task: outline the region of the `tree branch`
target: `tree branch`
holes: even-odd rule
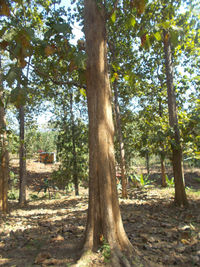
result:
[[[82,85],[77,83],[78,82],[72,81],[61,81],[60,79],[60,81],[53,78],[49,76],[49,74],[43,72],[34,67],[30,62],[29,60],[28,65],[28,69],[31,66],[36,73],[40,76],[42,76],[48,79],[53,83],[57,85],[65,85],[74,86],[86,89],[86,85]],[[11,54],[13,54],[13,52],[8,49],[6,50]]]
[[[66,80],[68,81],[64,81],[55,79],[54,78],[49,76],[49,74],[43,72],[37,69],[32,66],[35,72],[40,76],[42,76],[48,79],[53,83],[56,85],[64,85],[73,86],[80,87],[86,89],[86,85],[82,85],[72,80],[73,81]]]

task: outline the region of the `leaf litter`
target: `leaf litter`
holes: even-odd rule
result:
[[[75,263],[80,256],[81,251],[80,246],[83,239],[86,222],[88,195],[88,189],[80,188],[80,196],[76,197],[73,192],[67,194],[61,193],[59,199],[44,199],[40,198],[36,200],[29,199],[26,207],[20,207],[16,200],[10,201],[10,211],[8,215],[4,216],[0,216],[0,266],[20,267],[39,266],[70,266]],[[129,199],[119,199],[120,203],[123,221],[125,229],[130,240],[141,256],[148,264],[147,266],[166,266],[170,267],[175,266],[183,267],[194,266],[200,266],[200,194],[189,194],[189,199],[190,205],[188,209],[177,207],[173,205],[173,189],[169,188],[163,189],[159,187],[152,186],[147,188],[133,188],[129,187]],[[43,177],[50,174],[54,167],[45,168],[44,164],[34,162],[34,166],[28,163],[28,195],[37,193],[37,187],[39,187]],[[87,266],[109,266],[109,262],[106,262],[101,253],[97,253]]]

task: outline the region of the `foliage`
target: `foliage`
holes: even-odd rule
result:
[[[56,132],[51,130],[52,129],[42,130],[43,129],[40,130],[33,126],[33,127],[28,128],[26,132],[25,142],[26,144],[26,149],[27,157],[33,157],[34,154],[38,153],[38,151],[51,152],[55,152],[56,150],[56,143],[55,145],[57,133]]]
[[[166,174],[165,178],[166,177],[167,186],[170,187],[174,187],[174,177],[173,177],[170,179]]]
[[[71,179],[70,180],[71,176],[69,179],[69,174],[67,174],[67,168],[65,169],[64,167],[60,167],[58,170],[54,171],[53,172],[51,175],[52,180],[56,186],[60,189],[64,189],[70,185]]]
[[[18,174],[17,176],[14,172],[10,171],[9,187],[8,195],[8,199],[13,200],[17,200],[19,197],[19,192],[17,188],[17,186],[19,181]]]
[[[134,182],[135,180],[140,183],[140,184],[142,187],[146,187],[150,185],[151,183],[149,179],[149,176],[147,175],[139,174],[141,175],[135,174],[133,174],[129,176],[131,181],[132,181],[133,184],[135,184]]]
[[[26,105],[26,149],[28,157],[32,157],[38,150],[51,151],[57,150],[61,165],[58,171],[53,174],[53,178],[60,188],[71,187],[73,175],[77,174],[80,180],[87,180],[88,174],[88,152],[87,143],[88,119],[86,113],[86,57],[84,40],[80,40],[76,43],[71,41],[73,37],[72,33],[74,18],[78,19],[81,26],[83,11],[82,1],[77,1],[77,15],[71,6],[66,10],[60,1],[8,1],[2,0],[2,6],[0,10],[0,44],[3,67],[3,86],[5,90],[4,99],[6,111],[12,108],[14,115],[18,117],[17,109],[21,105]],[[124,141],[126,164],[129,174],[133,165],[135,156],[156,155],[162,158],[171,158],[171,147],[173,131],[168,125],[167,102],[167,91],[165,79],[163,44],[165,40],[163,30],[168,31],[167,38],[171,38],[174,63],[175,88],[178,102],[178,112],[184,160],[190,165],[199,166],[200,139],[199,135],[200,129],[199,74],[199,3],[195,1],[175,1],[123,1],[115,10],[107,24],[108,36],[108,53],[111,85],[117,85],[120,108],[122,131]],[[33,117],[38,114],[39,107],[44,105],[47,100],[51,102],[52,111],[56,117],[51,131],[44,131],[37,128],[33,122]],[[18,152],[19,138],[16,129],[8,133],[9,143],[9,152],[14,153]],[[105,10],[112,11],[113,1],[105,1]],[[119,144],[115,138],[116,158],[119,163]],[[70,95],[73,95],[73,117],[70,113]],[[139,176],[138,180],[143,186],[147,183],[146,178]],[[8,127],[12,128],[13,121],[8,121]],[[28,68],[30,74],[27,78]]]
[[[12,188],[12,189],[8,191],[8,199],[13,200],[18,200],[19,198],[19,192],[16,188]]]
[[[70,186],[73,181],[73,176],[75,171],[80,181],[87,180],[88,174],[88,169],[87,164],[88,160],[87,141],[87,130],[84,124],[79,121],[74,126],[74,134],[76,146],[75,150],[76,158],[74,158],[73,147],[73,142],[71,128],[70,123],[66,122],[60,125],[60,127],[63,127],[66,131],[60,130],[58,134],[57,143],[58,159],[61,164],[59,167],[59,170],[54,172],[52,177],[55,182],[59,188],[65,189],[69,189]],[[76,161],[76,169],[74,169],[74,161]]]
[[[101,251],[104,258],[104,262],[107,263],[111,262],[110,261],[111,255],[111,249],[109,243],[106,242],[104,238],[103,239],[103,243],[100,249],[100,251]]]
[[[200,178],[196,177],[198,178],[194,178],[196,181],[200,183]]]

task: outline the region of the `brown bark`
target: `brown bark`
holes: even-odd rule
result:
[[[132,246],[124,230],[121,217],[117,193],[115,173],[114,142],[113,144],[114,128],[112,115],[111,96],[111,90],[108,76],[107,61],[107,49],[106,30],[105,26],[106,22],[106,16],[103,7],[97,6],[97,2],[93,0],[85,0],[84,28],[86,39],[87,67],[87,94],[89,121],[89,204],[86,230],[85,237],[84,250],[96,250],[104,238],[109,243],[111,250],[116,252],[115,255],[120,255],[120,250],[132,251]],[[116,261],[116,266],[120,266],[120,262],[113,257]]]
[[[79,186],[78,182],[77,165],[77,161],[76,146],[75,129],[74,115],[73,112],[73,95],[71,92],[70,97],[70,105],[71,121],[71,126],[72,136],[72,140],[73,152],[72,150],[73,156],[73,181],[75,189],[75,195],[79,195]]]
[[[117,135],[119,144],[120,152],[120,165],[121,173],[122,191],[122,198],[127,198],[127,182],[126,173],[125,158],[125,154],[124,143],[121,126],[121,120],[119,104],[118,97],[117,87],[117,83],[115,81],[113,85],[114,95],[114,103],[115,109],[116,119]]]
[[[19,113],[20,131],[20,140],[19,159],[19,163],[20,167],[19,172],[20,184],[19,203],[22,205],[26,203],[26,157],[25,148],[24,129],[24,106],[20,106],[19,109]]]
[[[182,158],[182,151],[180,139],[180,135],[178,123],[177,109],[176,104],[176,99],[173,79],[174,79],[172,59],[172,53],[170,40],[170,36],[168,32],[164,30],[163,35],[164,33],[164,44],[165,62],[166,72],[167,86],[168,102],[169,120],[169,124],[171,128],[172,128],[174,133],[172,139],[171,138],[172,156],[173,172],[174,176],[175,186],[175,203],[180,206],[183,205],[188,205],[187,197],[186,195],[184,183],[184,176]]]
[[[161,155],[161,176],[162,180],[161,178],[162,184],[161,182],[162,187],[167,187],[166,176],[165,166],[163,157]]]
[[[164,160],[165,156],[165,154],[163,142],[160,142],[161,152],[160,152],[161,168],[161,186],[163,187],[167,187],[166,177],[165,164]],[[161,119],[163,115],[163,112],[161,98],[159,98],[159,115]],[[162,84],[161,82],[160,93],[162,92]],[[158,76],[159,78],[159,75]]]
[[[150,173],[150,169],[149,158],[149,153],[147,150],[145,154],[146,164],[147,173],[148,177]]]
[[[8,206],[7,193],[8,189],[9,171],[9,156],[7,146],[7,140],[6,127],[5,114],[3,102],[3,90],[2,73],[1,60],[1,56],[0,58],[0,212],[6,213],[8,210]]]

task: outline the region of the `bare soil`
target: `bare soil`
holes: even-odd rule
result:
[[[80,191],[80,196],[75,197],[73,192],[62,192],[56,193],[55,189],[51,188],[51,199],[42,191],[38,192],[44,184],[44,178],[50,178],[52,171],[59,166],[52,164],[45,164],[29,160],[27,164],[28,192],[28,201],[26,207],[20,207],[17,200],[9,200],[10,211],[8,215],[0,215],[0,266],[20,267],[39,266],[70,266],[76,262],[81,254],[81,244],[83,239],[86,222],[88,195],[88,190],[82,187]],[[200,169],[187,169],[185,174],[187,190],[190,205],[187,209],[174,206],[173,201],[174,192],[173,188],[166,188],[164,189],[159,186],[160,182],[160,176],[157,170],[152,171],[150,178],[152,183],[151,186],[140,188],[134,188],[130,185],[128,190],[129,192],[129,199],[124,200],[120,198],[121,211],[125,229],[140,258],[144,259],[146,265],[140,264],[137,266],[150,266],[154,267],[159,266],[177,266],[181,267],[200,266],[200,183],[195,179],[200,177]],[[88,263],[88,267],[93,266],[110,266],[109,259],[106,257],[101,248]],[[12,161],[12,170],[17,174],[18,168],[18,161]]]

